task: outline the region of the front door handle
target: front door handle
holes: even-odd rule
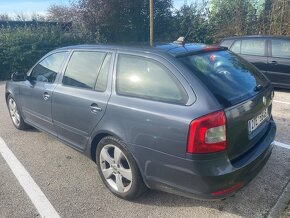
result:
[[[277,65],[278,64],[277,61],[271,61],[272,66],[273,65]]]
[[[46,102],[50,97],[50,96],[46,91],[43,95],[43,98]]]
[[[91,112],[93,113],[97,113],[102,111],[102,108],[98,106],[98,105],[94,103],[94,105],[93,103],[90,107]]]

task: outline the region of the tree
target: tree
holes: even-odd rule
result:
[[[0,14],[0,21],[7,21],[11,19],[9,15],[5,13],[4,14]]]
[[[203,3],[199,4],[196,2],[189,5],[184,4],[180,9],[181,10],[177,10],[175,19],[176,21],[176,27],[178,34],[178,36],[184,36],[188,34],[187,42],[205,42],[209,43],[212,42],[211,33],[211,29],[209,24],[208,15],[208,2],[204,1]]]
[[[177,37],[172,37],[176,34],[176,30],[174,27],[174,19],[172,11],[173,11],[173,5],[172,0],[154,0],[153,11],[154,9],[154,37],[156,41],[171,41],[175,39]],[[143,0],[144,2],[143,10],[142,17],[143,15],[144,24],[143,35],[145,32],[147,41],[148,40],[149,26],[149,1],[147,0]]]
[[[257,29],[255,24],[257,21],[257,10],[254,6],[254,1],[250,0],[211,0],[210,3],[210,15],[209,13],[210,22],[213,28],[215,41],[218,41],[225,36],[238,35],[257,34]]]
[[[74,25],[83,33],[84,37],[88,37],[91,41],[100,42],[143,42],[148,41],[149,23],[149,0],[76,0],[68,7],[55,5],[50,7],[48,11],[49,17],[50,20],[61,21],[73,21]],[[157,40],[168,39],[172,40],[171,36],[173,31],[172,26],[173,21],[172,8],[172,0],[154,0],[154,17],[155,25],[159,27],[155,29],[155,37]]]
[[[262,11],[259,18],[259,34],[269,34],[270,30],[271,19],[271,15],[273,3],[272,1],[274,0],[265,0],[262,7],[263,7]]]
[[[52,5],[48,8],[47,13],[47,19],[51,21],[62,22],[68,22],[74,20],[76,21],[78,17],[76,12],[77,12],[72,6],[54,5]]]
[[[270,30],[270,34],[281,35],[285,35],[290,34],[290,1],[288,0],[273,0],[273,2],[272,9],[270,18],[271,16]]]

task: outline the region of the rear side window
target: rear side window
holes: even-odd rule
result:
[[[39,63],[35,66],[30,75],[36,81],[50,83],[54,83],[54,82],[59,71],[64,61],[64,60],[67,56],[68,52],[57,52],[59,53],[55,53],[45,58]]]
[[[125,55],[121,54],[118,59],[117,74],[117,93],[121,95],[141,98],[172,103],[181,104],[185,104],[188,99],[187,95],[184,89],[179,82],[172,73],[166,67],[162,65],[158,62],[148,58],[130,55]]]
[[[95,88],[96,81],[101,68],[106,56],[106,52],[86,51],[78,51],[73,53],[68,64],[62,81],[64,85],[78,87],[80,88],[93,89]]]
[[[232,44],[233,42],[233,40],[225,40],[221,42],[220,46],[229,48]]]
[[[265,56],[265,51],[266,39],[244,39],[246,40],[242,40],[241,51],[242,54],[249,55]]]
[[[240,54],[241,52],[241,40],[237,40],[239,41],[235,41],[235,42],[231,48],[231,52],[232,50],[235,54],[236,53]]]
[[[283,58],[290,58],[290,40],[277,39],[273,39],[271,40],[272,44],[272,57]]]
[[[260,86],[266,87],[269,83],[265,76],[257,70],[254,66],[230,51],[217,51],[213,52],[210,52],[193,55],[181,58],[181,61],[190,69],[192,73],[200,79],[224,106],[231,106],[255,95],[260,89],[256,88]]]

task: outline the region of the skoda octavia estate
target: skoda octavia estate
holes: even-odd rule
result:
[[[109,190],[117,196],[126,199],[136,198],[149,188],[201,199],[219,199],[227,197],[246,185],[257,175],[270,157],[276,131],[276,127],[271,115],[274,92],[269,80],[252,65],[225,48],[219,47],[211,47],[201,44],[178,44],[174,43],[150,48],[141,48],[86,45],[61,48],[48,53],[26,73],[14,73],[6,85],[6,100],[14,126],[22,130],[31,126],[53,135],[73,148],[83,153],[96,162],[100,176]]]

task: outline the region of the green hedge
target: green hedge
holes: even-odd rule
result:
[[[82,39],[72,32],[62,32],[59,28],[53,27],[45,27],[35,28],[31,27],[19,28],[0,28],[0,80],[8,80],[13,72],[24,72],[28,71],[31,66],[45,54],[54,49],[60,47],[77,44],[84,43]]]

